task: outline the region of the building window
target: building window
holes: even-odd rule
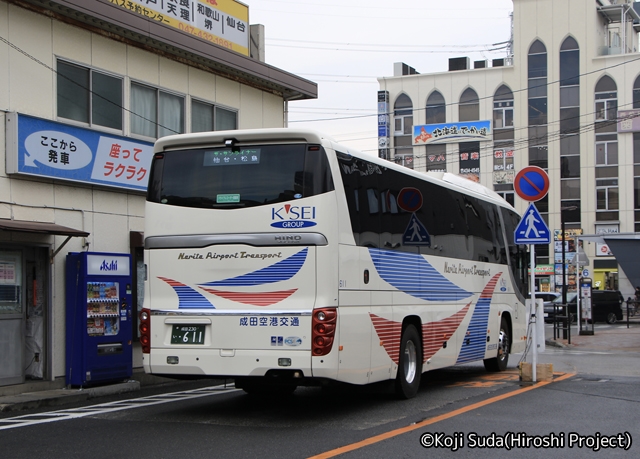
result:
[[[131,83],[131,133],[154,138],[175,134],[184,133],[184,97],[169,93],[156,88],[136,83]]]
[[[616,84],[612,78],[608,76],[603,76],[596,85],[595,92],[595,121],[611,121],[615,122],[617,118],[617,88]],[[612,132],[616,132],[614,128]],[[608,125],[612,123],[605,123]]]
[[[412,135],[413,117],[412,103],[410,98],[404,94],[402,94],[397,98],[394,108],[394,131],[395,135]]]
[[[426,109],[426,123],[431,124],[446,123],[446,107],[445,100],[441,93],[437,91],[433,91],[430,95],[427,100]]]
[[[580,179],[561,179],[561,195],[562,201],[561,203],[562,207],[568,207],[563,203],[567,200],[571,200],[580,199]]]
[[[472,88],[467,88],[462,94],[460,98],[459,107],[459,122],[470,121],[474,121],[479,120],[479,99],[477,94]]]
[[[617,141],[612,141],[608,142],[596,142],[596,166],[603,166],[618,165],[618,145]]]
[[[497,192],[497,194],[501,196],[504,200],[508,202],[510,205],[515,206],[515,193],[513,192]]]
[[[639,109],[640,107],[640,76],[636,78],[636,79],[633,86],[633,108],[635,109]]]
[[[512,91],[506,85],[501,85],[494,94],[493,125],[493,129],[504,129],[513,128],[514,124],[514,100]]]
[[[494,171],[510,171],[514,170],[514,153],[513,149],[508,150],[504,149],[495,149],[494,152],[494,158],[493,162],[494,166]]]
[[[617,87],[613,79],[608,76],[603,76],[596,85],[595,90],[596,110],[595,119],[595,160],[596,166],[595,170],[596,194],[596,221],[608,221],[619,220],[618,146],[616,129],[617,109]]]
[[[201,132],[225,130],[234,130],[238,128],[237,123],[237,112],[230,110],[204,102],[197,101],[192,99],[191,106],[191,132]]]
[[[493,100],[493,126],[494,130],[493,161],[493,178],[494,190],[497,190],[496,186],[504,187],[509,185],[513,190],[512,185],[515,178],[514,161],[514,131],[513,122],[514,100],[512,91],[505,85],[501,85],[495,92]]]
[[[633,133],[633,159],[634,167],[633,171],[634,179],[634,219],[635,223],[634,228],[634,232],[640,232],[640,133]]]
[[[406,94],[401,94],[396,100],[394,107],[394,144],[395,152],[394,157],[397,157],[396,162],[408,166],[413,167],[413,144],[412,140],[413,120],[413,111],[411,99]],[[405,155],[411,155],[410,161]]]
[[[561,177],[560,200],[561,208],[570,208],[573,202],[580,199],[580,108],[579,49],[577,41],[573,37],[568,37],[563,42],[560,49],[559,61],[560,69],[560,109],[559,113],[560,127],[560,167]],[[580,213],[574,213],[571,222],[575,224],[580,224]]]
[[[547,51],[545,46],[541,41],[537,40],[529,47],[528,60],[528,118],[529,158],[529,164],[548,169],[548,140],[547,111]]]
[[[528,78],[527,95],[528,99],[527,103],[529,151],[529,164],[548,169],[548,113],[547,98],[548,68],[546,47],[539,39],[530,46],[527,58],[527,74]],[[549,245],[541,245],[536,248],[536,263],[549,263]],[[549,195],[535,203],[543,218],[548,224],[549,200]]]
[[[442,172],[446,172],[446,145],[442,144],[436,145],[430,145],[426,146],[426,171]]]
[[[569,227],[578,227],[580,222],[581,214],[581,200],[567,200],[563,202],[563,206],[561,211],[562,219]]]
[[[64,118],[84,123],[90,126],[100,126],[122,131],[123,124],[123,79],[99,71],[57,60],[57,117]]]
[[[514,104],[513,100],[510,101],[494,102],[493,119],[494,129],[498,129],[510,127],[513,127],[513,108]]]
[[[596,181],[597,207],[597,211],[603,211],[618,210],[619,203],[618,180],[616,179],[604,179]]]
[[[437,124],[446,122],[446,107],[445,100],[440,92],[434,91],[428,96],[426,107],[426,124]],[[429,145],[425,146],[426,167],[426,171],[431,171],[446,172],[446,144],[437,144],[435,145]]]
[[[474,181],[479,182],[480,174],[480,142],[464,142],[459,144],[459,173]]]
[[[480,142],[463,142],[458,144],[459,154],[459,173],[472,180],[479,182],[480,176]],[[459,122],[471,121],[475,121],[479,120],[479,99],[476,91],[471,88],[467,88],[460,96],[459,107]]]
[[[596,121],[611,120],[613,121],[617,119],[617,99],[615,93],[606,92],[606,93],[596,93],[595,109],[595,113]]]

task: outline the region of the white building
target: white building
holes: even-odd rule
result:
[[[519,170],[532,164],[547,170],[550,182],[548,195],[535,204],[553,232],[561,229],[563,216],[566,229],[586,235],[640,232],[640,123],[636,120],[640,107],[640,56],[638,52],[639,4],[624,0],[513,0],[513,33],[509,57],[491,62],[479,61],[471,64],[467,58],[451,59],[448,73],[420,74],[406,64],[396,64],[393,77],[380,77],[379,112],[391,112],[388,128],[380,117],[380,155],[422,171],[445,171],[463,174],[495,190],[523,212],[527,203],[514,195],[514,177]],[[585,250],[590,262],[587,271],[597,288],[619,288],[625,296],[633,296],[634,275],[622,272],[605,244],[585,242]],[[537,264],[542,275],[536,280],[542,290],[557,288],[563,282],[559,272],[562,243],[536,246]],[[486,125],[480,121],[491,121],[490,134],[483,136],[478,134]],[[576,280],[570,265],[569,286]],[[463,127],[470,128],[466,138],[460,136]],[[474,125],[478,135],[468,135]]]
[[[0,129],[0,386],[19,385],[27,378],[65,384],[65,254],[86,251],[126,253],[133,255],[133,293],[141,309],[142,257],[144,205],[147,174],[154,140],[168,133],[241,128],[282,127],[286,125],[287,105],[290,100],[317,98],[317,84],[264,63],[263,27],[248,25],[248,7],[234,0],[200,1],[162,2],[93,0],[0,0],[0,122],[5,129]],[[140,366],[141,358],[134,324],[134,367]],[[11,387],[0,387],[0,395],[11,393]]]

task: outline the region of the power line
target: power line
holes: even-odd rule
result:
[[[126,112],[139,117],[158,126],[162,127],[170,131],[177,132],[172,129],[161,125],[156,121],[145,118],[139,114],[135,113],[121,105],[107,99],[99,94],[69,78],[59,73],[53,68],[29,54],[4,38],[0,36],[0,40],[13,49],[57,75],[62,77],[75,84],[89,93],[115,105]],[[333,121],[373,117],[380,115],[376,113],[375,114],[355,115],[354,116],[309,120],[290,120],[290,122],[304,122]],[[578,78],[638,61],[640,57],[578,75]],[[551,134],[547,134],[547,143],[559,140],[564,135],[568,134],[557,130],[557,132]],[[595,123],[590,123],[581,126],[576,134],[587,132],[595,129]],[[517,141],[517,144],[527,145],[528,147],[532,140],[536,141],[540,139],[526,137]],[[343,142],[373,139],[378,137],[371,137],[360,139],[349,139],[343,140]],[[516,90],[512,90],[512,93],[518,93],[530,89],[528,88],[523,88]],[[562,80],[557,80],[539,86],[549,86]],[[445,107],[459,105],[459,102],[441,105]],[[485,96],[485,97],[475,99],[478,101],[492,98],[495,96]],[[426,110],[426,107],[422,108],[410,109],[414,111]],[[529,125],[518,128],[517,130],[525,129],[529,129]],[[425,155],[414,155],[414,158],[426,157],[426,152]],[[594,112],[583,115],[578,117],[591,116]],[[514,151],[517,151],[516,142],[514,142]],[[388,112],[388,116],[395,112]],[[617,119],[611,122],[617,122]],[[493,148],[489,149],[493,152]],[[455,150],[452,154],[456,154]]]
[[[484,47],[482,48],[494,46],[505,45],[509,44],[509,41],[481,45],[477,44],[465,45],[421,45],[399,44],[361,43],[339,42],[316,41],[306,40],[278,39],[280,38],[267,38],[267,41],[279,41],[291,43],[302,43],[317,44],[337,46],[363,46],[381,48],[388,48],[386,47],[405,49],[409,48],[424,49],[428,49],[451,48],[452,50]]]
[[[339,9],[350,8],[359,10],[373,10],[377,9],[387,11],[389,10],[389,6],[362,5],[350,5],[347,3],[329,4],[324,2],[320,3],[303,2],[304,7],[313,6],[319,6],[323,8],[332,7],[341,8]],[[420,7],[422,6],[410,7],[405,7],[398,5],[394,5],[393,9],[398,11],[403,10],[407,10],[413,12],[423,10],[430,13],[442,11],[448,11],[457,13],[461,12],[459,8],[443,8],[438,6]],[[489,11],[493,10],[500,11],[511,11],[511,8],[505,7],[485,7],[487,6],[475,8],[473,7],[465,8],[466,11]],[[276,0],[262,0],[268,2],[273,3],[290,4],[300,6],[302,2],[298,1]],[[423,2],[419,2],[420,4],[424,4]]]
[[[388,53],[419,54],[450,54],[456,50],[409,50],[401,48],[393,49],[360,49],[356,48],[350,49],[346,48],[332,47],[304,46],[286,45],[272,44],[269,46],[287,48],[308,49],[328,51],[362,52]],[[468,52],[493,52],[507,49],[507,45],[501,46],[490,48],[481,48],[473,50],[464,50]]]
[[[40,65],[49,70],[57,76],[63,78],[82,89],[86,90],[90,94],[99,98],[117,107],[130,114],[138,117],[157,126],[177,134],[181,133],[169,127],[163,125],[154,120],[149,119],[139,114],[134,112],[120,104],[114,102],[88,88],[74,80],[60,73],[55,69],[18,47],[0,35],[0,40],[7,45],[21,54]]]
[[[366,117],[376,117],[382,114],[380,113],[369,115],[356,115],[352,117],[344,117],[304,120],[290,120],[290,122],[307,122],[330,121],[336,121],[361,118]],[[616,64],[608,66],[577,75],[578,77],[582,77],[625,65],[635,62],[640,61],[640,57],[635,58]],[[546,86],[548,87],[554,84],[562,82],[564,80],[556,80],[547,83],[534,86],[531,88],[522,88],[514,90],[509,89],[514,94],[526,91],[530,89],[537,89]],[[459,105],[459,102],[453,102],[440,105],[437,107],[451,107]],[[493,99],[495,95],[490,95],[476,98],[477,101]],[[415,112],[426,110],[426,107],[420,108],[412,108],[409,109]],[[390,78],[400,78],[398,77],[379,77],[383,80]],[[394,114],[395,110],[386,113],[386,115],[390,115]],[[428,74],[424,74],[423,76],[428,76]],[[408,108],[404,110],[409,110]]]

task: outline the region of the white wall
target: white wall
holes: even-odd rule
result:
[[[226,108],[238,111],[239,128],[283,127],[284,105],[282,97],[166,58],[30,11],[0,0],[0,35],[25,53],[21,53],[0,41],[0,187],[0,218],[35,221],[51,222],[92,233],[87,239],[91,251],[129,252],[129,231],[144,231],[144,196],[140,193],[122,192],[52,180],[9,176],[5,170],[5,112],[13,111],[57,121],[56,116],[56,76],[54,70],[58,58],[124,77],[124,106],[129,106],[129,82],[136,81],[187,96],[192,95],[200,100],[222,105]],[[65,372],[64,350],[65,328],[64,259],[67,252],[84,250],[82,238],[73,238],[54,260],[52,272],[53,298],[53,319],[54,377],[63,376]],[[64,242],[65,237],[38,236],[0,231],[0,242],[49,243],[54,250]],[[190,126],[190,101],[186,98],[186,127]],[[123,135],[129,135],[129,121],[126,115]]]

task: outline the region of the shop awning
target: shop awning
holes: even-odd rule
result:
[[[577,236],[579,239],[594,242],[606,243],[620,267],[634,287],[640,285],[640,233],[611,233],[613,234],[589,235],[581,235]]]
[[[624,272],[631,283],[635,287],[640,285],[640,239],[633,238],[625,239],[605,237],[606,242],[621,268]]]
[[[91,233],[79,230],[52,223],[28,221],[0,219],[0,230],[22,232],[45,234],[66,236],[75,237],[87,237]]]
[[[7,231],[30,233],[45,234],[51,235],[68,236],[65,240],[56,250],[51,253],[50,261],[53,262],[53,259],[67,243],[72,237],[88,237],[90,233],[85,231],[78,230],[53,223],[40,222],[16,220],[0,219],[0,230]]]

